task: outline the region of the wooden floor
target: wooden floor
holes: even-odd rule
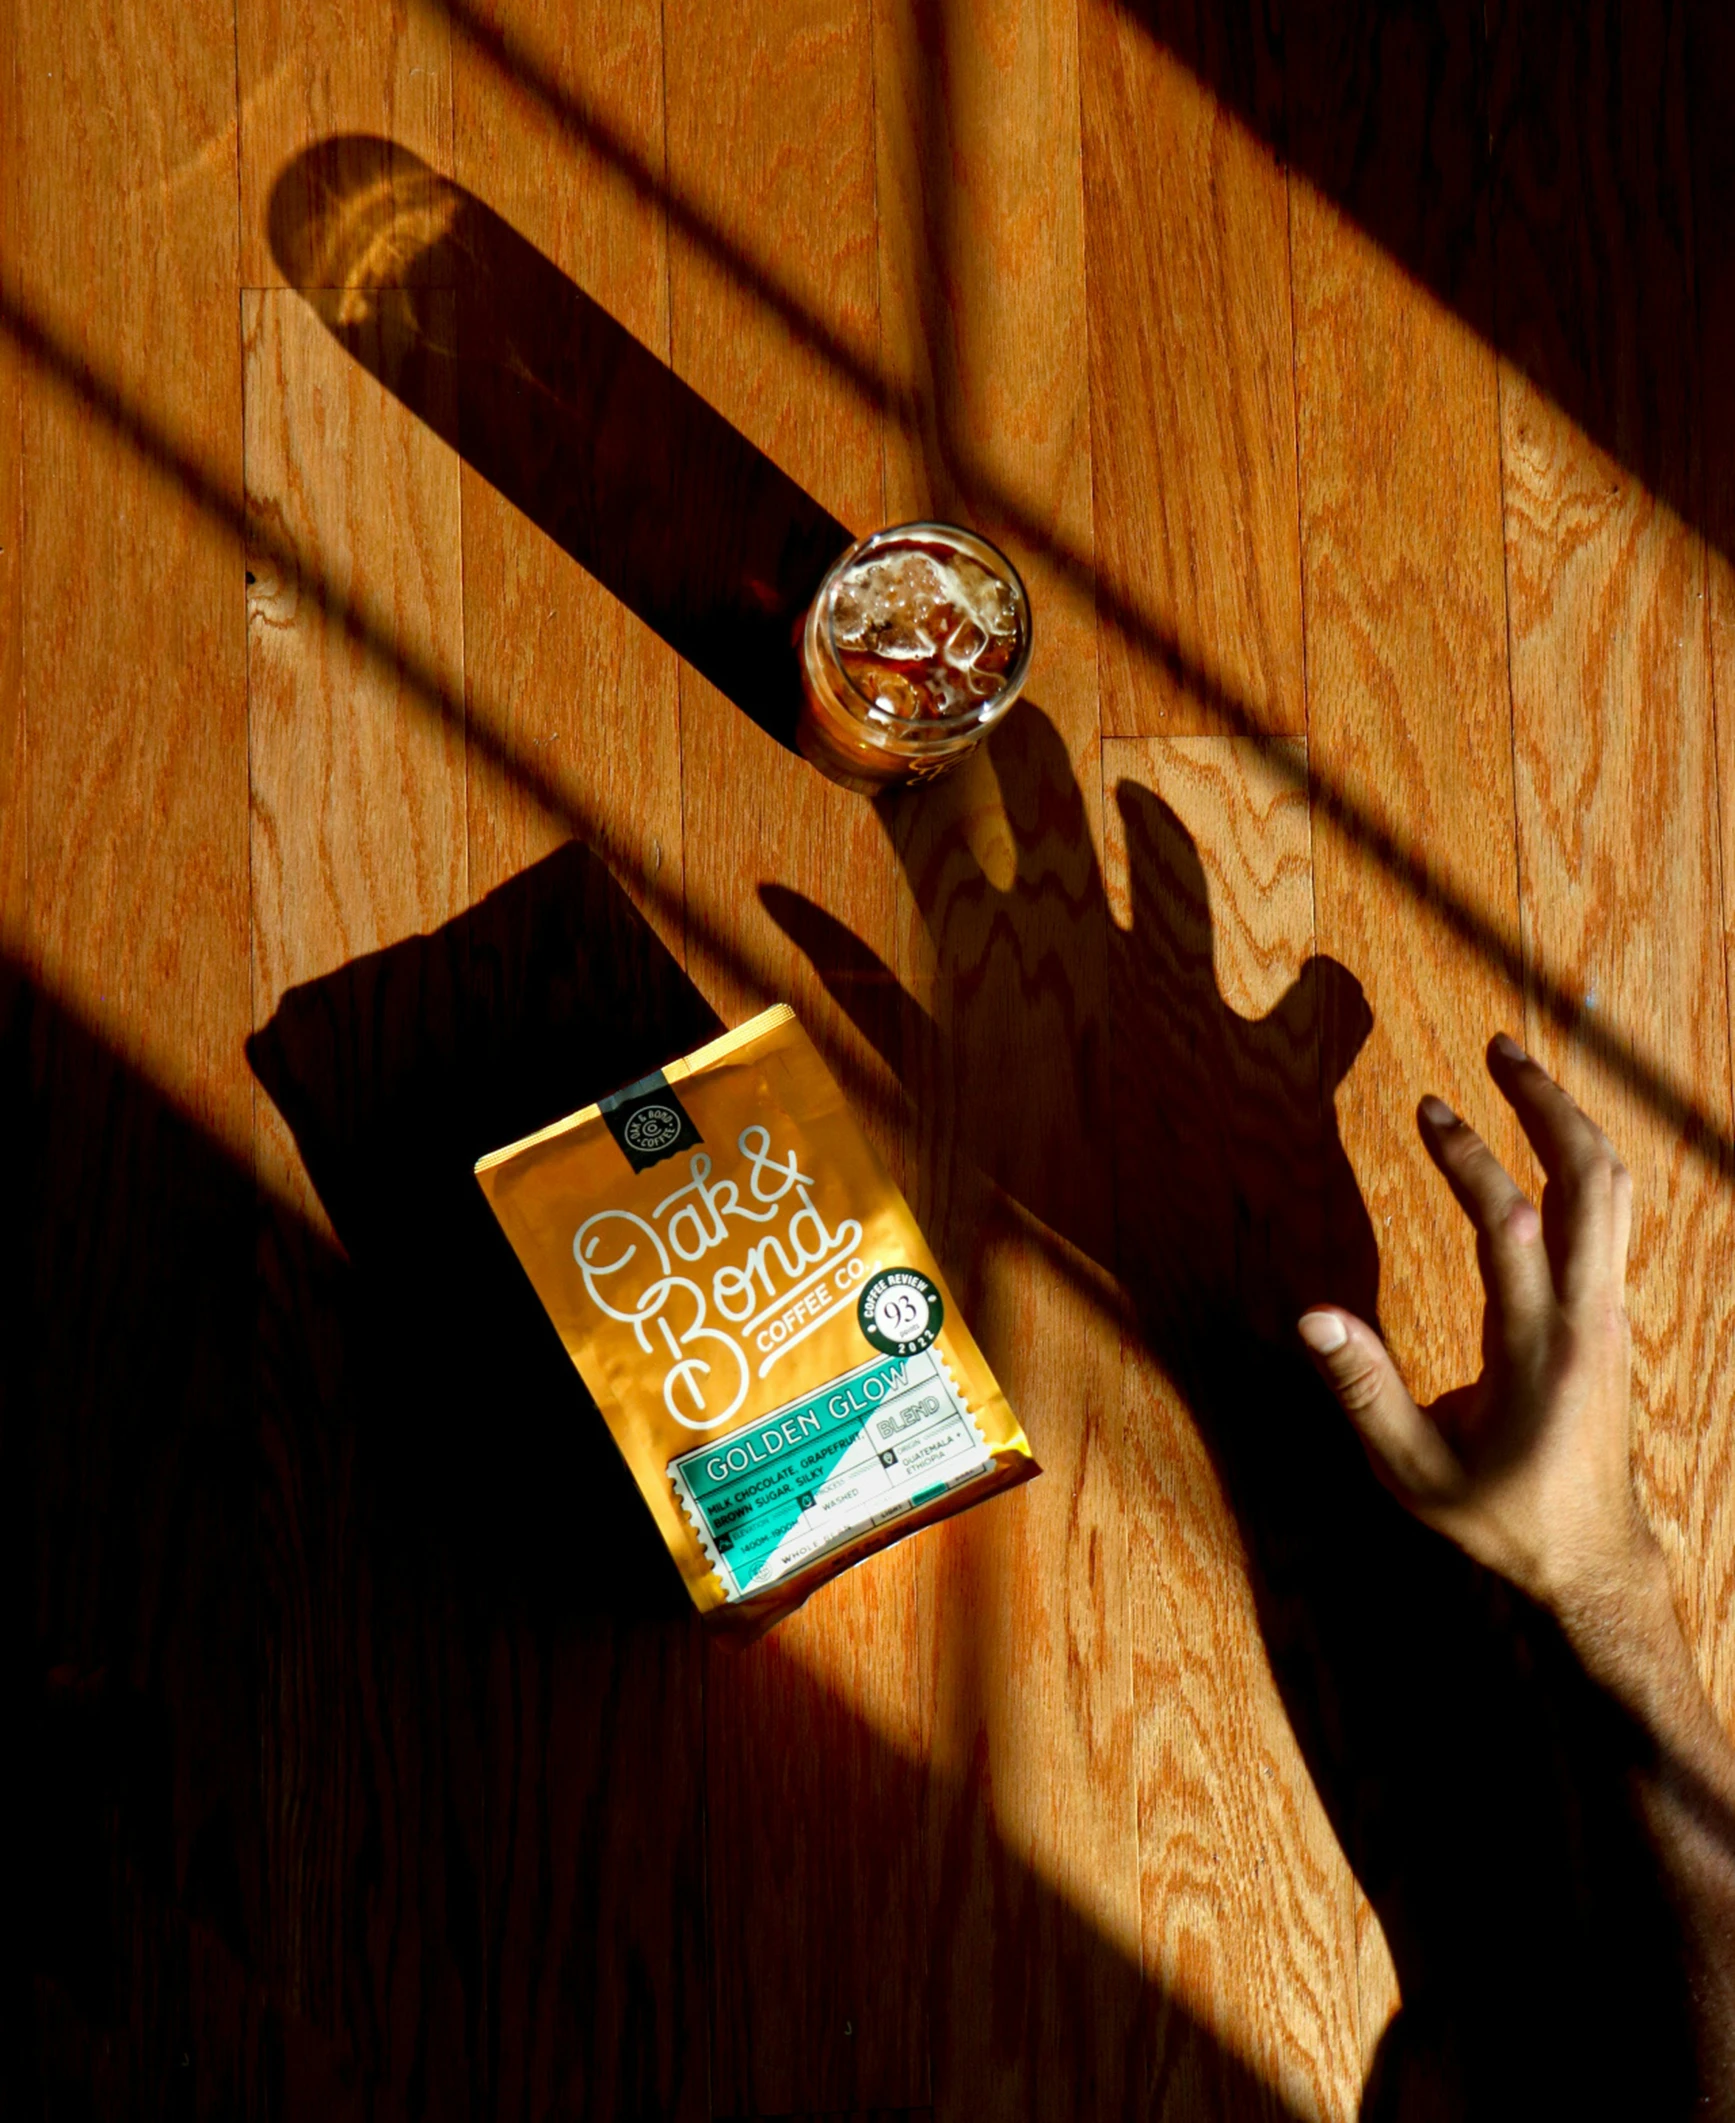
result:
[[[18,2116],[1252,2118],[1597,2113],[1573,2075],[1616,2070],[1626,1950],[1598,1944],[1572,1738],[1591,1716],[1540,1623],[1398,1519],[1278,1341],[1309,1296],[1375,1304],[1419,1391],[1467,1376],[1479,1346],[1472,1255],[1412,1123],[1431,1088],[1522,1155],[1479,1062],[1493,1030],[1518,1032],[1604,1120],[1636,1172],[1637,1471],[1721,1708],[1735,1714],[1730,863],[1735,857],[1735,26],[1722,0],[753,0],[0,0],[0,1027],[7,1092],[1,1632],[16,1765],[1,2048]],[[1042,1481],[868,1565],[745,1655],[707,1647],[549,1336],[479,1220],[472,1157],[780,997],[797,1005],[907,1188],[1047,1469]],[[1039,637],[1029,701],[952,781],[878,808],[829,787],[788,750],[790,619],[848,534],[929,513],[982,525],[1027,574]]]

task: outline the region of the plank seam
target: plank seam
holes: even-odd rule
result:
[[[1703,99],[1689,95],[1687,114],[1688,225],[1696,348],[1695,375],[1699,397],[1694,424],[1697,448],[1701,628],[1711,719],[1710,765],[1718,832],[1713,836],[1718,888],[1718,924],[1724,969],[1725,1059],[1731,1112],[1735,1112],[1735,967],[1731,966],[1728,883],[1725,848],[1728,795],[1721,776],[1723,711],[1715,633],[1711,558],[1713,542],[1705,526],[1711,518],[1710,466],[1707,462],[1705,411],[1706,365],[1710,350],[1707,339],[1706,294],[1700,263],[1700,131],[1704,113]],[[1687,31],[1687,75],[1694,80],[1692,25],[1698,18],[1690,13]]]
[[[457,647],[456,694],[460,720],[461,756],[463,765],[461,799],[463,874],[459,897],[465,907],[471,903],[473,839],[470,759],[466,505],[462,450],[457,451],[453,472],[456,483],[457,521]],[[447,109],[448,172],[455,183],[458,159],[455,70],[451,61],[450,21],[442,14],[442,29],[445,40],[445,70]],[[462,434],[464,376],[463,369],[461,289],[454,287],[452,298],[452,332],[455,354],[452,383],[454,411]]]
[[[1526,910],[1516,730],[1517,719],[1513,672],[1514,654],[1510,543],[1507,536],[1508,469],[1505,415],[1505,365],[1501,352],[1498,218],[1493,209],[1493,111],[1491,77],[1491,35],[1486,3],[1481,12],[1482,33],[1478,93],[1482,103],[1483,136],[1487,143],[1490,356],[1494,363],[1497,447],[1500,483],[1501,585],[1506,650],[1505,661],[1515,900],[1519,959],[1519,978],[1522,1042],[1528,1051],[1534,1041],[1536,1012],[1532,1008],[1534,954]]]
[[[696,1718],[700,1759],[696,1779],[704,2041],[703,2050],[704,2114],[716,2116],[715,2072],[718,2049],[712,1880],[711,1781],[709,1758],[709,1646],[698,1656]],[[658,0],[658,64],[662,152],[661,183],[655,190],[655,211],[662,225],[664,266],[664,346],[669,372],[678,376],[675,337],[669,132],[668,34],[666,0]],[[684,712],[688,680],[687,660],[675,658],[675,728],[677,809],[681,873],[677,929],[681,970],[690,975],[690,915],[686,836]]]

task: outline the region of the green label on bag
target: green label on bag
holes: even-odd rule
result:
[[[936,1350],[910,1357],[879,1360],[669,1463],[669,1475],[731,1599],[764,1590],[834,1546],[989,1470],[993,1460]]]

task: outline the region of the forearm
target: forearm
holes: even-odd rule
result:
[[[1489,1070],[1517,1116],[1547,1177],[1540,1208],[1501,1165],[1476,1130],[1431,1096],[1418,1109],[1424,1140],[1474,1227],[1487,1298],[1481,1378],[1419,1409],[1374,1328],[1335,1305],[1314,1307],[1297,1324],[1385,1481],[1419,1518],[1551,1611],[1590,1677],[1630,1721],[1632,1794],[1659,1867],[1689,1983],[1700,2110],[1735,2122],[1735,1752],[1706,1697],[1676,1613],[1662,1557],[1636,1510],[1630,1481],[1631,1349],[1624,1290],[1633,1220],[1633,1180],[1605,1133],[1504,1034],[1490,1044]]]
[[[1661,1553],[1647,1539],[1622,1570],[1562,1597],[1557,1615],[1587,1672],[1629,1715],[1642,1738],[1634,1793],[1680,1923],[1683,1955],[1690,1983],[1701,2092],[1707,2114],[1735,2119],[1735,1752],[1707,1700],[1677,1614]]]

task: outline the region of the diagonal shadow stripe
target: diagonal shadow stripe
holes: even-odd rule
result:
[[[1714,1111],[1666,1074],[1620,1027],[1585,1010],[1582,996],[1526,960],[1511,928],[1440,878],[1410,838],[1339,784],[1317,758],[1303,765],[1263,714],[1063,541],[979,466],[965,462],[961,474],[986,516],[1049,555],[1078,590],[1228,731],[1262,743],[1278,773],[1307,790],[1318,811],[1462,944],[1492,966],[1616,1077],[1628,1083],[1695,1154],[1725,1176],[1735,1167],[1735,1141]],[[558,361],[531,345],[500,348],[502,373],[529,379],[544,418],[559,404],[572,367],[566,348],[585,335],[607,344],[610,369],[657,380],[683,431],[689,462],[708,460],[728,471],[696,483],[710,495],[758,490],[789,508],[787,547],[819,559],[828,519],[760,452],[483,203],[382,139],[340,138],[319,144],[281,174],[274,194],[273,233],[284,269],[307,285],[331,285],[332,260],[300,225],[345,160],[365,173],[389,205],[402,196],[406,222],[456,238],[442,268],[476,266],[506,293],[535,284],[541,306],[560,320]],[[523,48],[463,17],[462,0],[440,1],[491,64],[515,71],[581,144],[617,164],[636,192],[667,199],[671,220],[711,251],[877,410],[906,428],[917,418],[913,402],[846,346],[692,204],[668,193],[620,135],[561,92]],[[504,431],[454,438],[473,465],[684,653],[693,654],[695,631],[642,567],[622,569],[592,532],[574,541],[569,510],[557,523],[527,478],[507,421]],[[726,691],[757,720],[769,720],[741,679],[747,660],[726,645],[702,653]],[[794,592],[812,567],[783,568],[773,596],[779,623],[747,639],[754,651],[779,650]],[[348,244],[346,270],[365,272],[381,241],[376,229],[367,244]],[[385,244],[394,271],[411,280],[431,276]],[[587,465],[600,464],[594,408],[584,425]],[[635,493],[621,520],[644,519],[643,496]],[[444,194],[444,212],[430,215],[429,197]],[[492,303],[473,306],[476,315],[493,319]],[[731,521],[747,523],[748,513],[735,505]],[[661,454],[664,476],[675,457]]]
[[[347,595],[290,540],[249,515],[242,497],[218,469],[189,454],[148,411],[96,368],[74,343],[23,297],[0,281],[0,328],[35,369],[64,391],[244,550],[268,561],[308,593],[366,655],[403,682],[420,709],[463,730],[473,751],[578,839],[605,845],[608,825],[531,755],[509,743],[474,699],[457,698],[434,661],[401,643],[391,611],[369,598]],[[723,939],[687,910],[682,897],[654,876],[635,880],[635,890],[671,924],[692,928],[729,964],[764,988],[772,978],[770,968],[754,964],[736,940]]]
[[[248,2090],[229,2113],[274,2114],[281,2101],[248,2076],[259,2035],[310,2113],[350,2115],[358,2077],[390,2108],[406,2064],[493,2114],[501,2074],[535,2071],[540,1946],[599,1932],[593,1979],[562,1995],[563,2035],[602,2086],[653,2038],[678,2071],[705,2068],[684,1973],[702,1963],[706,1907],[697,1795],[677,1766],[691,1746],[680,1679],[698,1626],[599,1417],[480,1207],[469,1162],[520,1124],[526,1100],[571,1097],[575,1064],[595,1089],[686,1039],[703,1004],[588,850],[567,847],[528,869],[430,937],[412,937],[288,993],[253,1053],[316,1175],[344,1250],[282,1203],[259,1203],[253,1173],[107,1044],[99,1027],[0,951],[0,1150],[14,1185],[0,1275],[0,1471],[0,1646],[13,1709],[12,1756],[33,1826],[7,1873],[26,1994],[15,2025],[54,2028],[57,2071],[94,2046],[108,2093],[130,2086],[153,2114],[162,2088],[129,2001],[199,2052],[204,2081]],[[787,1660],[792,1727],[912,1820],[952,1812],[979,1829],[1009,1930],[1081,2011],[1124,2029],[1128,2079],[1141,2042],[1206,2111],[1289,2123],[1294,2110],[1224,2030],[1153,1981],[1080,1896],[1009,1843],[944,1765],[923,1758]],[[498,1800],[475,1780],[477,1702],[455,1684],[479,1642],[558,1669],[568,1709],[519,1764],[543,1803],[498,1881],[452,1858]],[[442,1835],[418,1839],[414,1797],[392,1783],[402,1758],[357,1742],[341,1721],[368,1688],[445,1748]],[[354,2000],[397,1955],[411,1971],[393,1997],[434,2034],[402,2047]],[[190,1923],[201,1949],[175,1987],[128,2000],[140,1954]],[[338,1658],[323,1664],[302,1610],[332,1593],[333,1552],[355,1574]],[[639,932],[637,980],[594,950],[576,990],[572,958],[597,932],[573,919],[615,901],[601,927]],[[394,1259],[405,1223],[441,1235],[434,1283]],[[572,1569],[572,1497],[590,1497],[598,1546],[584,1575]],[[103,1595],[79,1665],[66,1664],[66,1609],[81,1612],[94,1582]],[[274,1695],[254,1662],[263,1639],[299,1688]],[[565,1872],[562,1839],[623,1855]],[[1100,2088],[1084,2114],[1126,2114],[1124,2093]],[[658,2103],[595,2113],[690,2113],[663,2085]],[[307,1810],[283,1795],[296,1772],[319,1779]],[[663,1741],[661,1771],[625,1742],[648,1731]],[[197,1853],[184,1870],[155,1860],[179,1837]],[[351,1440],[343,1484],[329,1476],[337,1437]],[[91,1246],[81,1234],[113,1228],[129,1243]],[[321,1931],[312,1907],[351,1919]]]
[[[64,390],[245,550],[270,562],[303,587],[381,670],[401,680],[419,708],[464,730],[475,753],[532,799],[548,817],[587,846],[606,845],[608,821],[573,796],[531,755],[505,742],[471,694],[467,709],[432,662],[399,644],[390,615],[368,600],[348,597],[289,540],[250,519],[242,501],[217,470],[184,452],[153,417],[89,364],[64,335],[0,282],[0,328],[47,379]],[[1123,1298],[1102,1270],[1015,1200],[989,1187],[983,1197],[983,1216],[1038,1250],[1115,1328],[1127,1324]],[[726,936],[685,905],[682,897],[652,877],[634,879],[634,892],[672,926],[702,940],[707,951],[754,991],[769,996],[778,990],[778,971],[733,936]],[[882,1078],[853,1067],[846,1049],[827,1054],[857,1103],[890,1114],[893,1098]]]
[[[1587,1010],[1581,993],[1526,959],[1521,940],[1508,925],[1438,875],[1411,839],[1337,779],[1316,754],[1300,764],[1268,717],[1083,552],[1063,539],[984,465],[960,448],[951,467],[990,531],[1008,530],[1045,556],[1076,592],[1093,600],[1097,615],[1217,721],[1223,731],[1261,743],[1275,773],[1308,792],[1316,811],[1464,946],[1491,966],[1683,1139],[1689,1151],[1725,1179],[1735,1173],[1735,1139],[1720,1117],[1613,1023]],[[531,97],[569,140],[611,168],[640,200],[666,214],[670,227],[697,246],[878,414],[912,435],[918,432],[920,401],[854,348],[780,280],[771,262],[756,255],[700,204],[666,179],[616,125],[561,84],[527,41],[486,21],[464,0],[418,0],[510,85]],[[1215,78],[1195,56],[1189,67],[1215,92]],[[1408,262],[1425,284],[1426,256],[1418,251]],[[1128,6],[1130,16],[1149,29],[1149,10]]]
[[[1520,988],[1527,978],[1535,1005],[1640,1098],[1719,1177],[1735,1176],[1735,1138],[1700,1100],[1673,1082],[1619,1028],[1584,1011],[1582,998],[1536,966],[1526,969],[1522,948],[1505,925],[1431,873],[1426,859],[1401,833],[1320,770],[1298,767],[1293,746],[1154,620],[1125,605],[1127,630],[1185,691],[1218,713],[1226,730],[1261,742],[1275,771],[1307,791],[1318,811],[1460,941]],[[290,544],[249,521],[242,499],[215,469],[188,455],[152,416],[106,377],[20,294],[0,282],[0,327],[32,366],[58,383],[219,526],[300,580],[366,652],[400,676],[421,708],[465,728],[475,751],[581,839],[605,840],[604,824],[535,760],[506,740],[472,701],[468,718],[432,662],[396,644],[389,616],[367,600],[347,597]],[[750,963],[740,945],[706,929],[705,942],[767,989],[774,983],[771,969]],[[665,886],[650,878],[639,885],[647,901],[671,921],[695,919]]]

